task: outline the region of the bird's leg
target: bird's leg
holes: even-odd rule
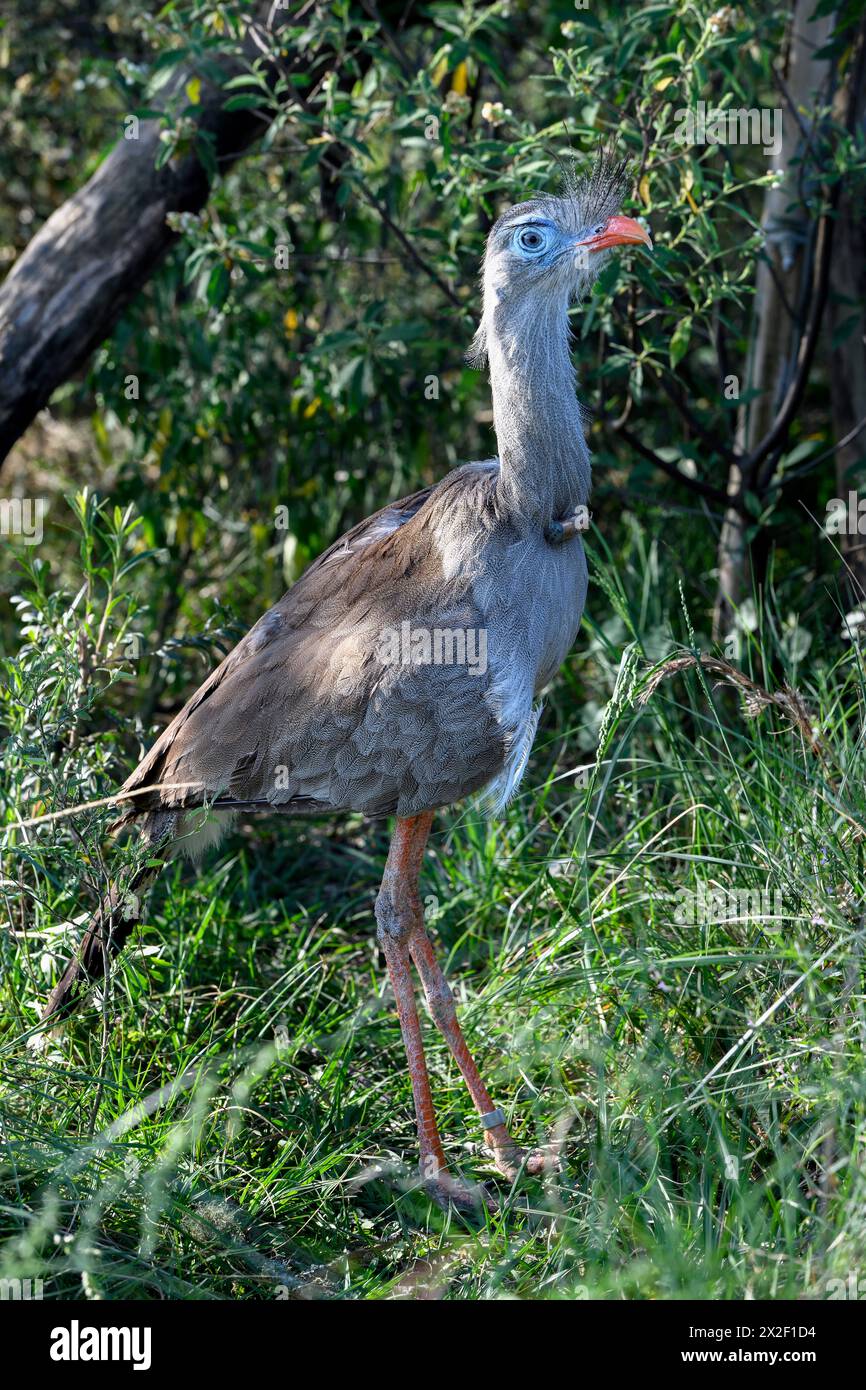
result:
[[[410,1072],[419,1142],[421,1176],[430,1195],[444,1206],[450,1201],[462,1208],[476,1208],[484,1193],[476,1194],[450,1176],[436,1123],[412,978],[409,942],[423,916],[418,889],[418,876],[433,813],[425,813],[416,817],[397,820],[379,893],[376,900],[377,936],[387,962]]]
[[[410,951],[423,985],[429,1011],[437,1027],[443,1036],[464,1078],[472,1099],[485,1127],[485,1141],[491,1152],[495,1167],[512,1182],[522,1169],[531,1174],[539,1173],[551,1163],[551,1158],[538,1149],[528,1154],[514,1141],[505,1125],[502,1111],[495,1107],[468,1048],[457,1018],[452,994],[424,925],[422,915],[410,940]]]

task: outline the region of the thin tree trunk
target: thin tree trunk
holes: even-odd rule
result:
[[[866,415],[866,193],[861,179],[859,187],[849,182],[842,190],[834,239],[834,253],[831,267],[829,317],[831,336],[831,397],[834,439],[854,438],[836,450],[836,476],[838,495],[846,501],[849,490],[862,490],[866,484],[866,427],[854,434]],[[860,131],[861,140],[866,126],[866,22],[864,18],[835,103],[834,115],[853,133]],[[838,537],[844,561],[842,582],[852,604],[866,604],[866,536],[844,533]]]
[[[784,175],[778,186],[767,189],[762,220],[767,254],[758,264],[753,313],[753,327],[745,380],[745,390],[761,393],[743,405],[738,415],[737,450],[747,455],[768,432],[790,381],[805,319],[811,281],[811,251],[814,245],[814,229],[803,201],[802,180],[809,176],[808,160],[804,170],[803,155],[811,123],[809,115],[831,76],[828,61],[814,56],[830,35],[833,17],[825,14],[812,20],[815,0],[795,0],[785,86],[788,99],[783,104],[782,151],[769,159]],[[752,587],[747,532],[752,520],[744,507],[731,505],[726,509],[718,549],[718,586],[713,625],[714,640],[726,642],[735,630],[735,612]],[[738,496],[756,481],[742,476],[738,463],[729,469],[728,496]]]

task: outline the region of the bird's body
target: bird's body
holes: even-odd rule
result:
[[[371,816],[411,816],[447,805],[485,788],[495,802],[505,800],[525,763],[535,726],[535,698],[556,672],[576,635],[586,593],[586,564],[580,539],[555,547],[545,539],[541,525],[518,521],[500,499],[500,465],[496,459],[460,467],[431,489],[386,507],[335,543],[258,622],[179,713],[123,787],[132,794],[155,784],[160,790],[136,796],[127,817],[216,802],[217,810],[260,808],[302,815],[352,810]],[[192,831],[198,820],[188,814],[185,825]]]
[[[435,486],[389,505],[339,539],[265,615],[195,693],[124,785],[121,824],[136,823],[162,857],[220,835],[220,818],[248,809],[314,815],[347,811],[398,818],[376,907],[379,941],[386,956],[409,1060],[425,1182],[437,1198],[466,1198],[449,1177],[434,1117],[410,970],[415,965],[432,1015],[463,1072],[499,1171],[513,1177],[523,1163],[536,1172],[542,1160],[519,1151],[490,1099],[459,1029],[451,996],[425,930],[417,885],[433,812],[480,791],[500,806],[512,794],[527,762],[539,714],[538,700],[575,640],[586,596],[588,569],[574,517],[589,501],[590,465],[569,351],[568,304],[591,281],[609,246],[649,240],[637,223],[614,215],[623,193],[623,170],[603,161],[563,198],[539,198],[506,212],[490,233],[485,260],[483,317],[473,346],[476,361],[489,360],[498,457],[457,468]],[[83,981],[96,975],[129,933],[115,889],[101,906],[47,1005],[46,1020],[70,1011]]]

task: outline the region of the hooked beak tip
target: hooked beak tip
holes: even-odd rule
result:
[[[653,249],[652,239],[648,229],[635,219],[620,215],[609,217],[600,233],[594,236],[574,243],[576,247],[584,247],[593,252],[600,251],[617,245],[638,244],[646,246],[649,250]]]

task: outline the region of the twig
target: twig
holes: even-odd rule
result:
[[[709,429],[695,416],[686,403],[682,389],[660,371],[657,376],[660,384],[691,431],[700,438],[710,447],[727,457],[729,452],[726,447],[721,447]]]
[[[738,690],[743,697],[743,712],[747,718],[754,719],[766,708],[773,707],[783,712],[804,737],[811,751],[828,767],[828,760],[823,741],[815,731],[809,709],[799,692],[785,683],[779,691],[771,692],[725,660],[708,655],[689,653],[666,660],[650,673],[643,688],[636,696],[637,703],[642,705],[647,703],[664,679],[688,669],[699,667],[716,676],[724,683]]]
[[[433,267],[425,261],[412,242],[393,220],[385,207],[368,186],[356,169],[354,183],[361,195],[374,209],[384,224],[416,265],[441,291],[453,306],[462,310],[463,303]],[[294,89],[293,98],[306,114],[319,122],[321,134],[340,144],[339,135],[325,130],[308,99],[299,89]],[[324,153],[319,161],[334,174],[342,175],[342,168],[332,163]],[[286,71],[286,67],[277,54],[274,61]]]
[[[866,428],[866,415],[846,435],[833,443],[813,458],[805,460],[801,466],[784,474],[784,482],[805,475],[836,452],[846,447]]]
[[[620,426],[616,432],[627,444],[661,471],[699,495],[722,506],[731,505],[734,500],[723,491],[697,478],[693,478],[684,473],[673,464],[662,458],[642,442],[638,436],[634,435],[625,426]],[[608,426],[613,422],[607,420]]]

